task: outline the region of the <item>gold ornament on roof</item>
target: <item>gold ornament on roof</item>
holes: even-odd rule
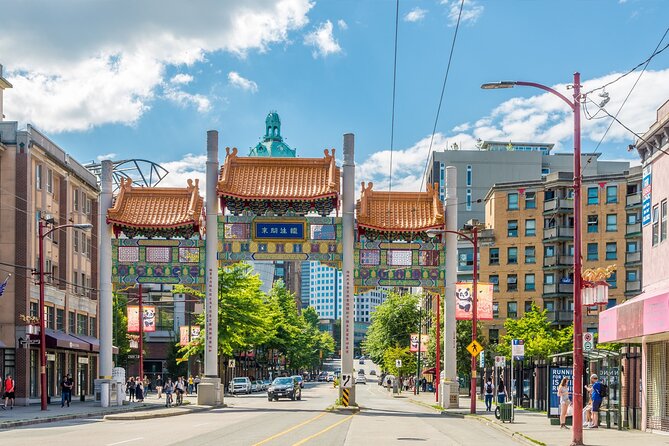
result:
[[[611,276],[616,269],[616,265],[614,264],[606,267],[592,268],[585,269],[582,273],[582,277],[585,281],[594,282],[600,282],[604,281]]]

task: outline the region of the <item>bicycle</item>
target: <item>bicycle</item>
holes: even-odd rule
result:
[[[177,393],[176,406],[179,406],[183,404],[183,392],[178,390]]]
[[[166,398],[166,407],[168,407],[168,408],[172,406],[173,400],[172,393],[167,393],[165,394]]]

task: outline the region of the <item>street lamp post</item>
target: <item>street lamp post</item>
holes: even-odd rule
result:
[[[38,249],[39,257],[39,297],[40,341],[40,378],[41,400],[41,410],[47,410],[47,386],[46,363],[46,342],[45,331],[46,327],[45,320],[45,275],[44,270],[45,266],[44,251],[44,238],[54,231],[60,229],[71,227],[77,229],[88,230],[92,228],[92,224],[88,223],[84,224],[68,224],[54,227],[46,231],[47,226],[46,222],[40,220],[38,224],[38,237],[39,245]]]
[[[477,309],[478,297],[477,298],[478,289],[478,225],[471,225],[471,236],[465,233],[458,231],[454,231],[443,229],[431,229],[427,231],[428,236],[433,237],[440,234],[451,233],[455,234],[469,241],[473,246],[473,269],[472,290],[473,294],[472,329],[472,341],[477,340],[477,328],[478,318]],[[472,355],[471,366],[470,395],[470,413],[475,415],[476,411],[476,357]]]
[[[582,339],[583,330],[582,321],[581,289],[582,285],[581,234],[581,126],[580,122],[581,116],[580,112],[581,96],[580,73],[576,72],[573,76],[573,101],[553,89],[538,83],[519,81],[506,81],[482,84],[481,89],[489,89],[512,88],[516,86],[527,86],[537,88],[548,92],[560,98],[569,106],[573,114],[574,159],[573,163],[574,169],[573,187],[574,191],[574,243],[575,247],[574,264],[574,286],[573,290],[574,316],[573,361],[573,416],[572,445],[583,445],[582,411],[583,405],[583,362]]]

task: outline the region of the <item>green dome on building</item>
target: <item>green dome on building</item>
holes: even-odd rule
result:
[[[249,156],[254,157],[296,157],[296,151],[283,142],[281,134],[281,121],[277,111],[271,111],[267,116],[265,122],[266,132],[262,141],[250,150]]]

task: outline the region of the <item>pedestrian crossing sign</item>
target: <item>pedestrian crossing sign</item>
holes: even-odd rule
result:
[[[474,339],[467,347],[468,352],[474,357],[478,355],[483,349],[483,348],[480,343],[475,340]]]

